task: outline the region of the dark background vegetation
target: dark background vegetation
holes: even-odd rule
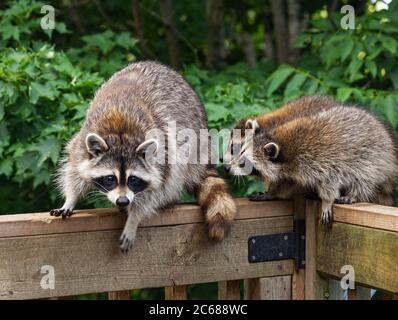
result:
[[[42,2],[34,0],[0,2],[0,214],[45,211],[62,203],[52,183],[53,175],[65,141],[78,130],[90,100],[98,87],[113,73],[129,63],[141,59],[156,59],[179,70],[199,94],[207,109],[210,128],[229,128],[238,120],[274,109],[288,101],[301,96],[315,94],[330,95],[343,102],[350,102],[363,105],[387,120],[396,132],[398,125],[398,54],[397,50],[398,28],[398,1],[368,1],[238,0],[234,1],[212,0],[179,1],[175,0],[120,0],[110,1],[88,0],[65,0]],[[263,189],[262,183],[249,178],[239,182],[230,181],[236,196],[243,196]],[[55,9],[55,30],[44,30],[40,28],[41,6],[50,3]],[[344,4],[353,5],[356,17],[354,30],[343,30],[340,25],[341,16],[340,9]],[[211,297],[215,294],[214,286],[194,286],[190,291],[192,298]],[[105,201],[90,197],[79,204],[79,208],[110,205]],[[160,297],[160,291],[140,291],[134,291],[134,297]],[[193,199],[184,195],[185,200]]]

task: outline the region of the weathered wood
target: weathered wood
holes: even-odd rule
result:
[[[218,299],[221,300],[240,300],[240,280],[234,280],[232,281],[222,281],[218,282]]]
[[[213,244],[208,241],[204,223],[194,223],[174,226],[152,227],[142,227],[138,230],[136,242],[132,251],[127,257],[120,253],[118,246],[119,230],[113,230],[52,234],[37,236],[7,237],[0,238],[0,299],[26,299],[81,294],[95,292],[105,292],[127,290],[138,288],[160,287],[271,276],[291,275],[294,268],[293,261],[289,260],[255,263],[248,263],[247,240],[251,235],[291,232],[293,223],[291,216],[240,220],[234,221],[230,236],[221,243]],[[40,283],[43,276],[40,272],[42,265],[52,265],[55,270],[55,289],[42,290]]]
[[[290,300],[292,297],[292,286],[291,288],[292,280],[292,276],[279,276],[277,277],[270,277],[254,279],[249,279],[245,280],[245,300]]]
[[[294,271],[292,278],[292,300],[305,300],[305,269],[299,269]],[[294,219],[305,219],[306,203],[304,197],[300,196],[296,196],[294,199]]]
[[[316,244],[317,236],[318,213],[319,209],[318,206],[318,202],[314,201],[306,201],[306,253],[305,286],[305,299],[308,300],[320,299],[324,299],[327,292],[328,283],[327,280],[322,278],[318,275],[316,266],[317,250]]]
[[[355,274],[355,283],[357,284],[380,289],[393,293],[398,293],[398,279],[396,275],[398,274],[398,233],[384,230],[367,228],[338,222],[334,222],[332,228],[319,228],[317,240],[317,270],[330,277],[341,278],[341,267],[345,265],[350,265],[354,268]]]
[[[398,208],[366,203],[356,203],[358,204],[346,205],[334,205],[333,209],[334,221],[374,228],[398,232]]]
[[[126,290],[122,291],[117,291],[109,292],[108,295],[108,299],[111,300],[130,300],[131,298],[131,291],[129,290]]]
[[[168,300],[187,300],[187,286],[185,285],[182,285],[178,286],[171,286],[165,287],[165,299]]]
[[[0,237],[27,236],[61,233],[91,231],[110,230],[121,229],[124,225],[126,217],[113,208],[106,209],[77,210],[73,216],[67,219],[62,219],[58,217],[52,217],[47,213],[24,214],[8,215],[0,215]],[[290,201],[279,201],[255,202],[244,199],[236,199],[239,211],[235,220],[240,220],[267,217],[289,216],[293,214],[293,203]],[[142,227],[147,227],[177,225],[204,222],[204,217],[198,205],[185,204],[166,209],[158,215],[144,221],[139,225]]]

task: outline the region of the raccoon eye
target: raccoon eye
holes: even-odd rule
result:
[[[105,176],[94,179],[95,184],[106,191],[108,191],[115,188],[117,184],[117,180],[115,176],[113,175],[107,175],[109,176]]]
[[[148,185],[148,182],[142,179],[135,176],[129,176],[127,184],[128,186],[132,191],[137,193],[144,190]]]

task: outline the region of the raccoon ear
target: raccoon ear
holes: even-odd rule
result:
[[[153,155],[156,151],[158,147],[158,143],[157,140],[153,139],[149,139],[145,141],[138,146],[135,151],[138,154],[142,154],[140,155],[145,156],[146,153],[149,152]]]
[[[104,139],[97,134],[93,133],[89,133],[86,137],[86,147],[88,152],[95,157],[99,156],[102,153],[108,150],[109,149]]]
[[[269,142],[264,146],[264,150],[267,156],[268,155],[271,159],[275,159],[277,158],[279,154],[280,148],[277,144],[273,142]]]
[[[245,128],[248,129],[253,129],[255,133],[258,131],[259,127],[259,125],[256,119],[248,119],[245,124]]]

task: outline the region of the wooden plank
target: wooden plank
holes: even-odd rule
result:
[[[25,236],[39,235],[61,233],[91,231],[122,229],[126,219],[124,215],[119,213],[117,209],[111,208],[108,209],[77,210],[73,216],[67,219],[62,219],[58,217],[52,217],[47,213],[24,214],[8,215],[0,215],[0,237]],[[255,202],[244,199],[236,199],[238,206],[238,212],[236,220],[250,219],[268,217],[288,216],[293,214],[293,203],[290,201],[279,201]],[[163,226],[196,223],[204,221],[204,217],[198,205],[185,204],[166,209],[158,215],[142,222],[139,226],[146,227]]]
[[[293,260],[288,260],[254,263],[248,263],[247,239],[252,235],[271,234],[292,231],[293,224],[292,216],[239,220],[233,222],[231,235],[221,243],[214,244],[208,241],[204,224],[198,223],[173,226],[139,228],[137,235],[137,240],[131,253],[125,257],[118,248],[119,230],[101,231],[43,235],[39,236],[0,238],[0,299],[27,299],[101,292],[119,291],[140,288],[160,287],[271,276],[291,275],[294,268]],[[42,278],[40,271],[43,265],[53,266],[55,271],[55,288],[45,290],[39,285]]]
[[[346,205],[334,205],[333,209],[334,221],[347,223],[357,225],[374,228],[398,232],[398,208],[392,207],[383,206],[375,204],[365,203],[356,203],[358,204]]]
[[[218,299],[221,300],[240,300],[240,280],[234,280],[232,281],[222,281],[218,282]]]
[[[299,269],[294,271],[292,278],[292,300],[305,300],[305,269]],[[294,219],[305,219],[306,201],[304,197],[300,195],[294,197]]]
[[[277,277],[270,277],[254,279],[249,279],[245,280],[245,300],[292,300],[292,290],[291,286],[292,282],[292,276],[279,276]]]
[[[165,299],[168,300],[187,300],[187,287],[186,285],[183,285],[179,286],[171,286],[165,287]]]
[[[340,271],[342,266],[346,265],[350,265],[354,268],[355,274],[355,283],[358,285],[363,285],[393,293],[398,293],[398,279],[396,275],[398,274],[398,233],[384,230],[367,228],[344,223],[334,222],[332,228],[327,229],[319,227],[317,251],[317,270],[327,275],[338,279],[342,277]]]
[[[117,291],[109,292],[108,295],[108,299],[111,300],[130,300],[131,298],[131,291],[129,290],[126,290],[122,291]]]
[[[317,272],[316,260],[317,256],[317,248],[316,244],[317,240],[317,234],[318,216],[319,210],[317,201],[306,201],[306,255],[305,284],[305,300],[325,299],[327,295],[327,290],[328,284],[327,280],[320,277]]]

